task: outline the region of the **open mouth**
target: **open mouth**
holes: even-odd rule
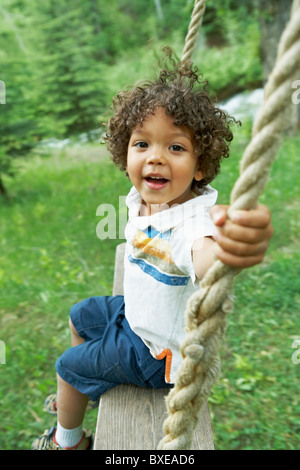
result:
[[[148,187],[153,190],[154,189],[159,190],[157,189],[162,189],[168,184],[169,180],[160,176],[148,176],[144,178]]]
[[[153,176],[149,176],[145,178],[146,180],[147,181],[151,183],[158,184],[163,184],[169,181],[169,180],[165,178],[158,176],[160,177]]]

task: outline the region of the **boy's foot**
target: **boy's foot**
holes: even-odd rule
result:
[[[44,405],[44,410],[52,415],[57,415],[56,398],[56,394],[50,394],[46,399]],[[87,407],[87,411],[97,408],[99,405],[99,401],[100,400],[96,401],[89,400]]]
[[[84,430],[82,438],[78,443],[78,444],[73,447],[60,447],[55,440],[56,427],[52,427],[50,430],[46,430],[41,436],[34,440],[31,446],[31,450],[92,450],[93,442],[93,437],[91,431]]]

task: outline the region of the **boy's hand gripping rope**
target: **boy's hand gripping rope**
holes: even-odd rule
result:
[[[173,450],[190,448],[201,407],[215,382],[220,369],[219,346],[226,329],[226,315],[233,310],[232,294],[234,278],[239,271],[229,267],[217,260],[207,273],[201,283],[201,289],[190,298],[186,311],[186,336],[181,348],[183,360],[178,371],[174,388],[170,391],[166,399],[168,415],[164,423],[165,437],[160,441],[158,449]],[[271,164],[275,158],[280,145],[283,132],[290,123],[292,102],[291,97],[293,80],[300,77],[300,0],[294,0],[291,18],[280,40],[275,66],[265,87],[265,97],[264,104],[253,125],[252,139],[245,151],[241,161],[241,174],[232,191],[229,215],[235,210],[254,208],[267,181]],[[193,44],[195,44],[195,20],[193,16],[196,11],[198,28],[201,22],[205,7],[205,1],[196,0],[189,31],[193,30]],[[185,46],[183,60],[191,59],[192,45],[187,52]]]

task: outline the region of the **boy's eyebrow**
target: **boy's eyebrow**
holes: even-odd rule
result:
[[[178,132],[174,132],[173,135],[175,137],[185,137],[189,139],[190,141],[191,139],[191,138],[189,134],[190,133]]]

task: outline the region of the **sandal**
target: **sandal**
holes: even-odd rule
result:
[[[57,443],[55,439],[56,428],[54,426],[49,430],[45,430],[43,434],[34,440],[31,446],[31,450],[92,450],[93,442],[93,436],[91,431],[84,430],[83,435],[80,441],[73,447],[60,447]]]

